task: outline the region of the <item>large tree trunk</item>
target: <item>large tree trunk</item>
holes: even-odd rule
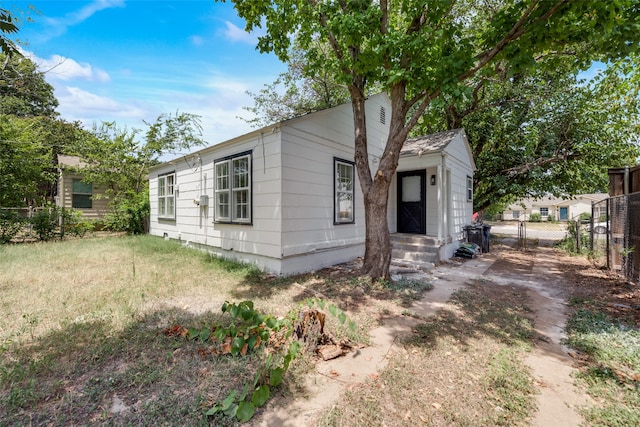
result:
[[[390,275],[391,252],[392,250],[387,219],[387,202],[389,185],[386,185],[386,190],[379,185],[373,185],[368,193],[364,194],[366,229],[365,255],[362,269],[362,273],[368,275],[373,279],[378,278],[388,279]]]

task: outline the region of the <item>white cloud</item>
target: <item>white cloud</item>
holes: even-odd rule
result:
[[[50,79],[67,81],[77,79],[81,79],[94,82],[105,83],[111,80],[109,74],[105,71],[94,67],[86,63],[79,63],[72,59],[55,54],[46,59],[36,57],[33,53],[25,52],[26,56],[30,58],[33,62],[37,64],[40,71],[45,73]]]
[[[229,21],[225,21],[226,29],[224,32],[225,37],[230,40],[235,42],[236,41],[242,42],[254,45],[257,43],[257,36],[252,33],[249,33],[242,29],[238,27]]]
[[[88,19],[96,13],[102,10],[117,7],[125,7],[125,0],[96,0],[76,11],[69,13],[61,18],[45,18],[44,20],[49,26],[45,33],[45,34],[40,35],[46,40],[59,36],[65,33],[68,27],[81,23]]]

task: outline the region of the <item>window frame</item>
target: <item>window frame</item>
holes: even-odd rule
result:
[[[175,171],[170,172],[158,175],[158,188],[157,199],[158,219],[171,220],[175,220],[176,216],[176,175]],[[167,201],[172,200],[172,212],[168,213],[168,205]],[[172,181],[172,185],[167,185],[170,177]],[[164,204],[160,203],[164,200]],[[168,193],[170,189],[170,195]]]
[[[71,201],[73,209],[93,209],[92,199],[93,193],[93,184],[82,181],[82,179],[78,178],[72,178],[71,193]],[[76,196],[82,196],[84,197],[89,196],[88,201],[88,206],[77,206],[80,204],[76,204]],[[84,192],[76,191],[75,187],[76,183],[90,186],[90,192]]]
[[[252,150],[242,152],[214,160],[213,168],[214,208],[214,223],[246,225],[252,225],[253,217],[253,171]],[[236,174],[234,170],[234,163],[243,159],[247,159],[247,165],[245,173],[241,174]],[[226,215],[220,215],[221,197],[226,199]],[[226,175],[218,175],[218,167],[223,168],[226,164]],[[224,182],[225,188],[219,188]],[[218,179],[223,177],[223,182]]]
[[[519,221],[520,215],[521,215],[520,210],[512,210],[512,219],[518,219]]]
[[[333,166],[333,197],[334,225],[355,224],[355,176],[356,172],[355,167],[355,162],[334,157]],[[341,190],[339,183],[339,173],[340,165],[347,166],[351,171],[351,190]],[[351,213],[350,217],[343,217],[340,212],[340,203],[339,196],[342,194],[351,194]]]
[[[549,207],[540,207],[539,210],[540,216],[543,217],[548,217],[549,215]],[[543,210],[547,211],[545,212],[547,213],[543,213]]]
[[[468,203],[473,201],[473,177],[472,177],[468,175],[466,177],[466,193]]]

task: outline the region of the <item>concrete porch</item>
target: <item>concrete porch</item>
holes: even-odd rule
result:
[[[398,268],[405,268],[425,270],[429,270],[440,261],[440,250],[444,243],[438,240],[437,237],[423,235],[403,233],[393,233],[390,235],[392,246],[392,255],[391,266]]]

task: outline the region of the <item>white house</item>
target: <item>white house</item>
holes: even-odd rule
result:
[[[364,254],[365,226],[363,201],[354,161],[354,138],[352,109],[349,103],[269,126],[154,167],[150,172],[150,234],[178,240],[220,255],[256,264],[259,268],[281,274],[310,271],[354,259]],[[475,168],[464,130],[455,130],[408,141],[401,153],[398,170],[390,191],[388,223],[392,233],[408,233],[432,237],[442,258],[450,258],[462,237],[462,227],[472,221],[472,178]],[[390,102],[385,94],[370,97],[366,103],[368,148],[371,169],[375,172],[389,132]]]
[[[575,219],[585,212],[591,214],[592,210],[592,202],[598,202],[603,200],[609,196],[607,194],[596,193],[592,194],[583,194],[563,199],[549,196],[538,199],[527,198],[513,203],[505,209],[502,215],[502,220],[529,221],[531,214],[540,214],[542,221],[552,220],[565,221]],[[600,207],[596,207],[595,217],[598,217],[607,212],[600,212]]]

